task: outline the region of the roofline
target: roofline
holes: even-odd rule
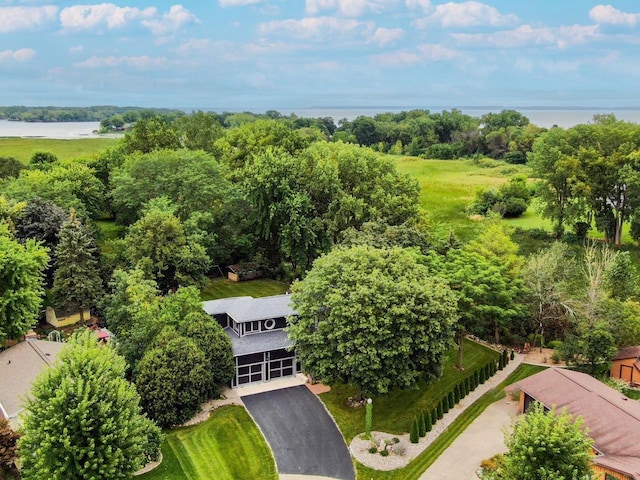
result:
[[[600,466],[600,467],[615,471],[616,472],[632,477],[633,479],[637,479],[638,477],[635,473],[623,470],[619,468],[613,467],[609,465],[603,465],[596,461],[600,457],[607,458],[611,458],[605,454],[602,454],[597,456],[593,458],[593,463]],[[629,457],[632,458],[637,458],[635,457]]]

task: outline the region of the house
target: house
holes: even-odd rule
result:
[[[640,346],[630,346],[620,350],[617,355],[612,358],[612,365],[610,375],[611,377],[620,379],[632,385],[636,384],[640,384]]]
[[[231,339],[236,368],[235,376],[230,386],[235,387],[251,383],[268,381],[277,378],[294,376],[302,370],[294,350],[290,350],[292,343],[284,329],[287,324],[287,317],[298,314],[290,307],[290,294],[257,298],[248,296],[228,298],[204,302],[203,309],[217,320]]]
[[[64,314],[60,316],[57,316],[56,312],[53,308],[49,306],[45,311],[46,322],[55,327],[58,328],[69,326],[80,322],[81,318],[81,313],[79,312]],[[88,308],[84,310],[83,315],[82,315],[85,321],[90,320],[90,311]]]
[[[31,391],[31,385],[38,375],[52,364],[56,357],[66,344],[63,343],[29,339],[0,352],[0,414],[10,421],[13,428],[17,428],[19,424],[19,415],[23,409],[23,404],[25,399]]]
[[[541,402],[548,409],[555,405],[558,410],[565,408],[569,414],[583,417],[585,426],[589,429],[588,434],[594,441],[595,456],[593,462],[594,478],[598,480],[640,480],[640,443],[637,436],[640,431],[640,402],[629,399],[617,391],[588,375],[582,373],[560,368],[550,368],[516,383],[515,387],[520,389],[520,409],[523,413],[533,401]]]

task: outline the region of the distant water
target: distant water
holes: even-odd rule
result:
[[[0,137],[17,137],[40,138],[65,139],[90,138],[105,137],[92,132],[99,130],[100,122],[21,122],[4,120],[0,120]]]

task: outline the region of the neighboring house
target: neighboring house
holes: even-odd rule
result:
[[[244,297],[234,297],[204,302],[203,309],[217,320],[231,339],[236,368],[236,373],[231,383],[233,387],[285,377],[293,376],[302,371],[294,350],[288,350],[293,345],[284,329],[287,324],[287,317],[298,314],[290,307],[290,295],[277,295],[262,298]]]
[[[620,379],[630,384],[640,384],[640,346],[630,346],[620,350],[617,355],[612,358],[612,365],[610,375],[611,377]]]
[[[81,320],[81,316],[80,312],[70,313],[61,314],[61,316],[57,316],[56,311],[51,307],[47,307],[45,311],[46,322],[53,326],[57,328],[73,325],[77,323]],[[90,319],[90,311],[87,307],[83,313],[84,320],[87,321]]]
[[[520,389],[520,408],[523,413],[533,401],[539,401],[549,410],[554,404],[558,410],[566,408],[567,412],[583,418],[589,435],[594,441],[595,456],[593,468],[595,480],[640,480],[640,443],[637,438],[640,431],[640,402],[628,398],[589,375],[561,368],[550,368],[518,382],[513,386]]]
[[[36,377],[43,371],[50,366],[58,354],[66,344],[58,342],[52,342],[41,340],[33,340],[29,339],[0,352],[0,414],[9,420],[14,429],[19,426],[19,415],[22,411],[24,402],[31,390],[31,386]]]

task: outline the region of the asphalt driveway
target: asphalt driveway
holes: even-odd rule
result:
[[[283,474],[310,475],[327,477],[345,480],[354,480],[355,476],[353,464],[346,444],[336,425],[318,398],[304,386],[299,386],[241,397],[244,404],[261,429],[273,451],[275,456],[278,473]]]

